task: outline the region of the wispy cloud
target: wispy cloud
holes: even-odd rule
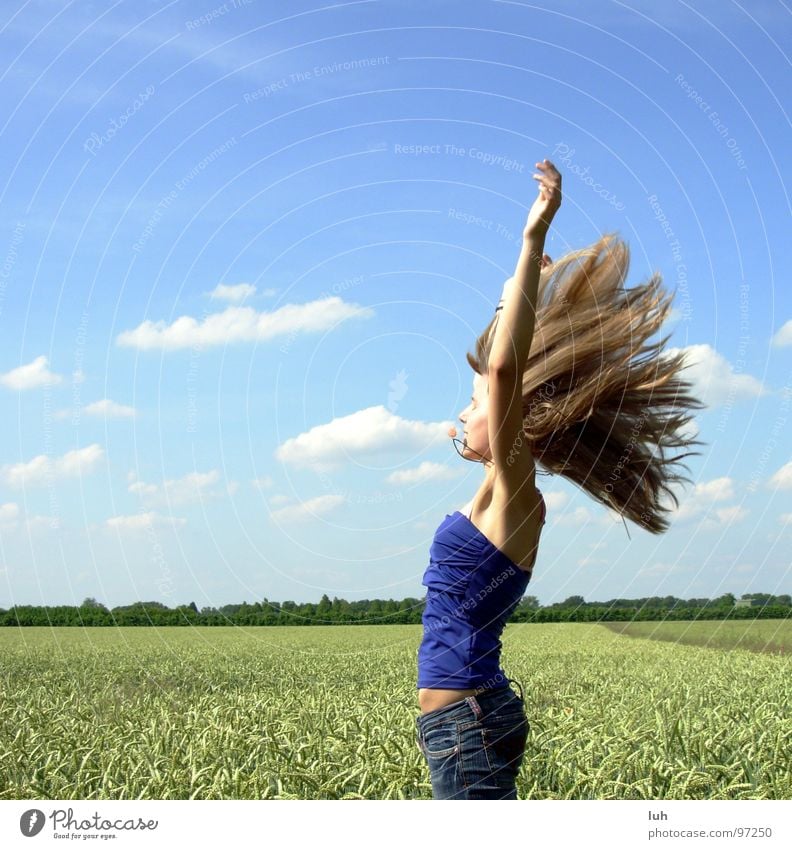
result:
[[[223,300],[237,304],[242,303],[245,299],[253,296],[256,291],[256,287],[251,284],[242,283],[234,285],[218,284],[213,291],[209,294],[211,299],[218,300]]]
[[[413,451],[425,449],[446,438],[450,422],[423,422],[403,419],[379,404],[314,427],[296,437],[287,440],[276,449],[275,455],[278,460],[299,467],[313,468],[320,471],[333,469],[346,462],[388,451]]]
[[[18,504],[11,502],[0,504],[0,531],[7,532],[12,532],[23,526],[30,532],[37,532],[41,529],[48,530],[55,530],[59,524],[59,518],[50,516],[32,515],[23,518],[23,514]]]
[[[102,399],[102,400],[91,403],[80,409],[85,414],[91,416],[106,418],[131,418],[137,415],[136,410],[132,407],[119,404],[109,399]],[[56,418],[65,418],[73,416],[74,412],[68,409],[60,410],[55,413]]]
[[[29,461],[0,467],[0,480],[13,487],[32,486],[44,484],[48,481],[80,476],[92,472],[103,458],[105,452],[99,444],[93,444],[83,448],[70,451],[60,457],[52,459],[46,455],[38,455]]]
[[[415,468],[395,471],[386,477],[386,482],[399,485],[407,485],[423,483],[431,481],[440,481],[452,479],[463,474],[463,468],[453,468],[444,464],[429,461],[425,461]]]
[[[184,526],[187,522],[186,518],[181,518],[166,516],[150,511],[151,512],[116,516],[107,519],[105,523],[107,527],[125,531],[137,531],[147,529],[154,526],[160,526],[177,527]]]
[[[50,371],[48,367],[48,358],[42,354],[30,363],[19,367],[0,375],[0,383],[10,389],[17,390],[26,390],[49,384],[59,384],[62,380],[61,376]]]
[[[776,347],[783,347],[792,345],[792,319],[790,319],[776,332],[772,338],[772,345]]]
[[[227,486],[216,489],[212,489],[220,480],[220,473],[217,469],[206,472],[193,472],[177,479],[167,479],[160,484],[148,483],[135,479],[128,487],[128,491],[141,497],[144,502],[151,505],[161,505],[180,506],[193,503],[202,502],[209,499],[225,497],[230,494]]]
[[[572,511],[556,513],[552,518],[548,509],[548,522],[555,524],[564,526],[568,525],[577,526],[589,523],[592,519],[592,515],[588,508],[582,506],[576,508]]]
[[[782,489],[792,489],[792,461],[789,461],[774,473],[770,480],[770,485]]]
[[[290,505],[274,511],[270,514],[271,518],[277,522],[297,522],[328,515],[346,501],[344,495],[326,494],[294,505]]]
[[[144,321],[137,328],[120,333],[116,341],[119,346],[136,348],[142,350],[176,350],[186,348],[220,346],[238,342],[262,341],[280,336],[321,331],[331,328],[339,322],[351,318],[368,318],[374,315],[374,310],[356,304],[348,303],[337,297],[329,297],[303,304],[288,304],[272,312],[260,312],[250,307],[230,307],[223,311],[206,316],[202,321],[189,316],[181,316],[169,325],[164,321]]]
[[[0,505],[0,527],[16,526],[20,513],[19,505],[13,502],[7,502]]]
[[[102,399],[102,400],[90,403],[83,408],[84,414],[109,418],[127,418],[136,416],[136,410],[132,407],[120,404],[108,399]]]

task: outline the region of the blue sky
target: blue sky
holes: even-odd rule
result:
[[[140,600],[217,605],[237,601],[420,597],[431,537],[443,516],[470,500],[483,470],[459,459],[445,433],[470,396],[472,374],[463,357],[486,322],[517,259],[521,228],[534,197],[533,163],[549,156],[564,176],[564,202],[545,245],[553,258],[615,230],[631,245],[631,286],[658,270],[677,293],[669,346],[688,349],[689,374],[709,407],[696,418],[704,453],[690,461],[692,479],[668,533],[658,538],[616,519],[565,480],[539,477],[549,515],[529,592],[546,605],[578,593],[588,600],[655,595],[715,596],[728,592],[789,592],[792,527],[792,319],[789,175],[789,10],[778,0],[750,3],[553,2],[236,3],[7,3],[2,32],[0,214],[0,445],[0,604],[77,604],[90,595],[111,606]]]

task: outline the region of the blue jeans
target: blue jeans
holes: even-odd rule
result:
[[[434,799],[517,799],[516,780],[524,755],[529,728],[523,698],[508,686],[466,698],[416,717],[417,743],[428,764]]]

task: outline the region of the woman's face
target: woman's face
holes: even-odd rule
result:
[[[470,404],[459,414],[459,420],[464,424],[464,431],[463,440],[465,447],[462,452],[463,456],[476,460],[482,460],[481,455],[488,460],[492,459],[490,454],[487,411],[488,403],[488,379],[475,372],[473,380],[473,392]]]

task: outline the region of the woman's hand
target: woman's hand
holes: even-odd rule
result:
[[[555,167],[549,160],[545,160],[535,165],[541,171],[532,175],[534,179],[538,180],[539,188],[539,195],[531,207],[523,233],[524,239],[540,237],[544,238],[551,222],[561,203],[561,175]]]

